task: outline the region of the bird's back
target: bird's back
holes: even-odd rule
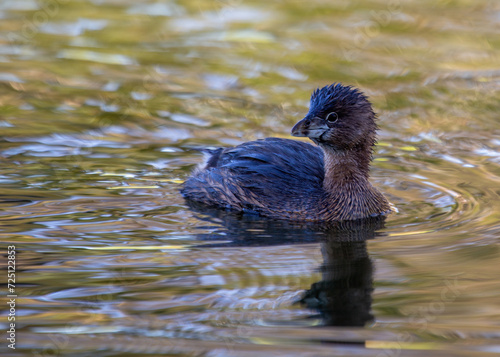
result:
[[[262,140],[248,142],[235,147],[212,151],[205,166],[197,170],[185,183],[182,193],[186,198],[209,205],[230,209],[257,213],[275,218],[298,219],[307,219],[308,212],[320,198],[323,193],[322,188],[324,177],[324,169],[323,154],[320,148],[307,143],[294,140],[275,138],[269,138]]]

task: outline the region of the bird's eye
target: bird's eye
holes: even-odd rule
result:
[[[338,120],[338,116],[336,112],[333,112],[329,113],[326,117],[326,121],[329,123],[333,123],[337,121]]]

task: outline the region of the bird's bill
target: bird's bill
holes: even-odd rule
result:
[[[306,117],[300,121],[293,127],[291,131],[291,135],[297,137],[308,137],[312,139],[321,137],[321,135],[325,133],[325,131],[329,129],[327,125],[324,120],[318,117]]]

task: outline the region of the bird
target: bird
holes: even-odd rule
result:
[[[391,205],[381,192],[370,183],[369,174],[378,127],[377,117],[367,96],[357,88],[339,83],[334,83],[312,91],[309,110],[305,117],[294,125],[290,133],[293,137],[308,137],[314,144],[297,140],[272,137],[243,143],[237,146],[205,151],[206,160],[196,168],[183,184],[181,193],[187,201],[211,207],[248,214],[254,214],[273,219],[303,222],[327,222],[346,221],[388,215],[392,210]]]

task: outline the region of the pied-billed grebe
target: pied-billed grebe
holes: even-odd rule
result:
[[[271,138],[244,143],[238,146],[210,151],[208,160],[187,179],[182,190],[183,197],[211,206],[246,212],[251,212],[272,218],[299,221],[331,221],[350,220],[390,213],[390,204],[381,193],[369,183],[369,168],[376,137],[376,116],[367,97],[357,89],[339,84],[333,84],[316,90],[312,93],[308,115],[293,127],[291,134],[298,137],[308,137],[319,146],[289,139]]]

